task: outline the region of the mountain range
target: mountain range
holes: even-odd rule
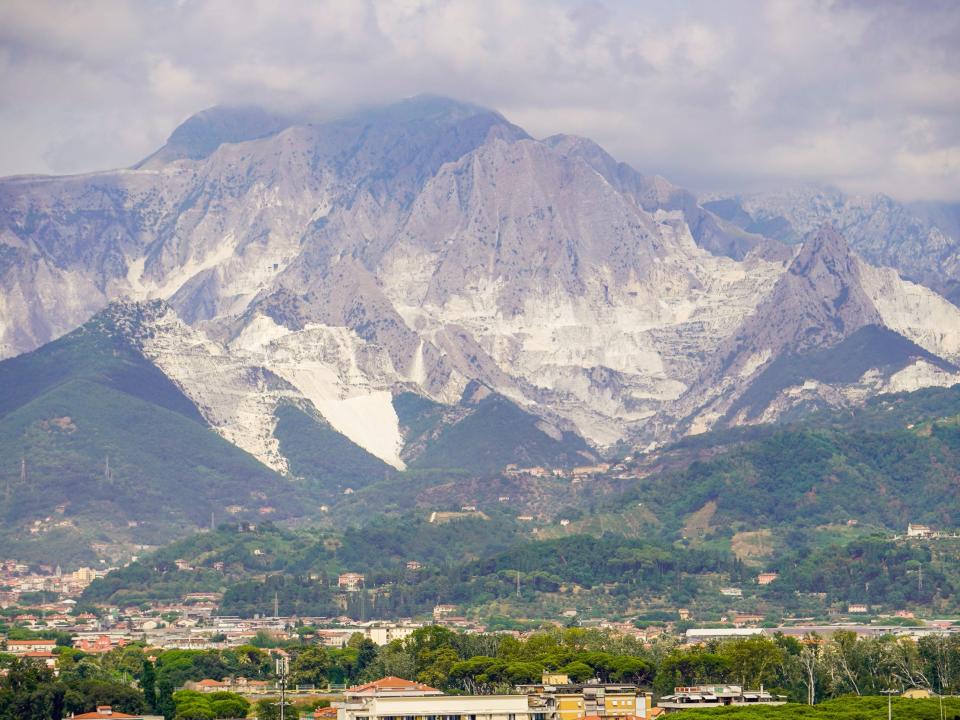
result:
[[[204,491],[193,515],[224,506],[283,509],[270,488],[280,482],[293,502],[321,502],[399,471],[444,468],[484,474],[512,464],[592,464],[604,455],[657,448],[692,433],[796,417],[814,409],[856,407],[875,395],[960,383],[960,316],[955,282],[960,245],[956,207],[904,206],[886,198],[852,198],[831,190],[704,198],[616,161],[590,139],[563,135],[536,140],[495,111],[443,98],[426,96],[316,124],[254,108],[212,108],[185,121],[164,147],[132,168],[64,177],[26,176],[0,179],[0,344],[5,460],[0,477],[22,481],[22,459],[38,453],[54,432],[77,439],[84,410],[104,405],[84,448],[86,475],[110,476],[99,464],[127,447],[111,429],[140,402],[220,456],[242,464],[236,501]],[[7,503],[7,519],[33,517],[22,507]],[[182,460],[216,469],[222,465],[185,454]]]

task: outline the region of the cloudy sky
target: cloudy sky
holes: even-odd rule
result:
[[[815,0],[648,2],[621,0],[369,0],[96,0],[90,1],[2,0],[0,14],[0,174],[82,171],[129,165],[157,148],[177,124],[197,110],[219,103],[260,103],[283,110],[307,106],[332,116],[353,106],[381,103],[424,92],[444,94],[496,108],[537,137],[563,131],[589,136],[643,172],[656,172],[695,190],[748,190],[811,182],[831,183],[856,192],[882,191],[904,199],[960,199],[960,2],[931,0],[819,2]]]

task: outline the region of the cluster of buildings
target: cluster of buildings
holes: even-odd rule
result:
[[[936,530],[927,525],[908,523],[905,539],[937,539],[956,538],[960,537],[960,533],[954,531],[950,532],[941,530]],[[895,536],[895,539],[900,539],[901,536]]]
[[[619,718],[626,719],[655,717],[649,695],[628,684],[571,683],[565,675],[545,674],[541,683],[518,686],[513,694],[491,695],[449,695],[429,686],[395,677],[388,677],[345,690],[342,701],[334,703],[338,720],[398,720],[411,717],[432,717],[447,720],[584,720],[588,718]]]
[[[70,573],[64,573],[59,566],[54,567],[42,565],[32,567],[28,564],[11,559],[0,560],[0,608],[4,609],[17,606],[21,603],[21,596],[26,593],[49,593],[51,601],[77,598],[93,580],[104,576],[112,568],[100,570],[84,567]]]
[[[602,683],[596,680],[575,684],[564,674],[544,673],[541,682],[517,686],[513,694],[491,695],[447,695],[427,685],[395,677],[389,677],[347,689],[340,701],[333,703],[337,720],[403,720],[407,718],[441,718],[445,720],[600,720],[606,718],[618,720],[645,720],[685,709],[729,706],[780,705],[785,700],[764,690],[746,691],[736,685],[706,686],[676,688],[673,694],[665,696],[655,706],[650,695],[627,683]]]
[[[571,480],[576,482],[601,476],[609,476],[615,479],[634,479],[638,477],[637,472],[629,467],[632,457],[626,457],[623,462],[614,464],[603,462],[569,468],[549,468],[542,466],[521,467],[514,464],[507,465],[503,472],[506,477],[553,478]]]
[[[933,636],[960,635],[960,625],[955,625],[952,619],[928,621],[921,626],[881,625],[850,623],[783,625],[769,628],[751,627],[743,627],[691,628],[686,630],[684,637],[687,644],[693,645],[716,640],[725,640],[746,638],[755,636],[772,637],[779,633],[785,636],[801,639],[813,635],[828,637],[839,631],[852,632],[858,637],[879,637],[889,635],[917,640],[923,637]]]

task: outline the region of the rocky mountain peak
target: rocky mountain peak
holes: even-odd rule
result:
[[[275,113],[257,106],[231,106],[222,105],[212,107],[191,116],[174,130],[163,147],[136,165],[135,168],[148,168],[183,159],[199,160],[207,157],[224,143],[235,143],[269,136],[297,123],[297,117]]]
[[[817,232],[806,240],[789,268],[789,272],[794,275],[814,278],[820,273],[834,276],[841,280],[843,276],[856,272],[853,251],[842,234],[831,223],[823,223]]]

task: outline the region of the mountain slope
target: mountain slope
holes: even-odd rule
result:
[[[926,285],[955,302],[958,296],[957,278],[960,273],[960,227],[957,223],[956,206],[935,203],[903,205],[884,195],[850,196],[832,188],[808,187],[779,192],[760,193],[743,197],[723,197],[706,202],[704,206],[745,230],[792,243],[800,242],[824,223],[831,223],[845,236],[858,254],[874,265],[895,268],[904,278]]]
[[[958,359],[952,329],[960,324],[960,313],[947,311],[945,331],[932,337],[923,330],[931,325],[929,313],[947,303],[925,289],[935,299],[925,303],[926,315],[909,299],[913,288],[893,274],[871,268],[859,260],[836,230],[826,225],[804,243],[774,289],[710,359],[696,385],[676,404],[674,412],[687,418],[683,424],[688,430],[703,431],[718,422],[725,425],[771,420],[796,407],[841,406],[861,402],[869,393],[913,389],[911,383],[947,386],[960,381],[960,371],[951,360]],[[892,304],[883,299],[896,296]]]
[[[210,522],[211,513],[224,518],[227,506],[243,506],[237,516],[257,517],[259,507],[270,505],[279,516],[303,513],[287,482],[210,430],[193,404],[177,387],[132,347],[108,317],[99,316],[81,328],[35,352],[0,363],[0,384],[5,390],[0,401],[0,457],[6,458],[0,477],[6,492],[2,500],[4,530],[1,540],[10,556],[31,558],[56,549],[60,558],[82,557],[89,560],[91,543],[102,543],[104,555],[111,556],[113,543],[139,544],[157,544]]]

